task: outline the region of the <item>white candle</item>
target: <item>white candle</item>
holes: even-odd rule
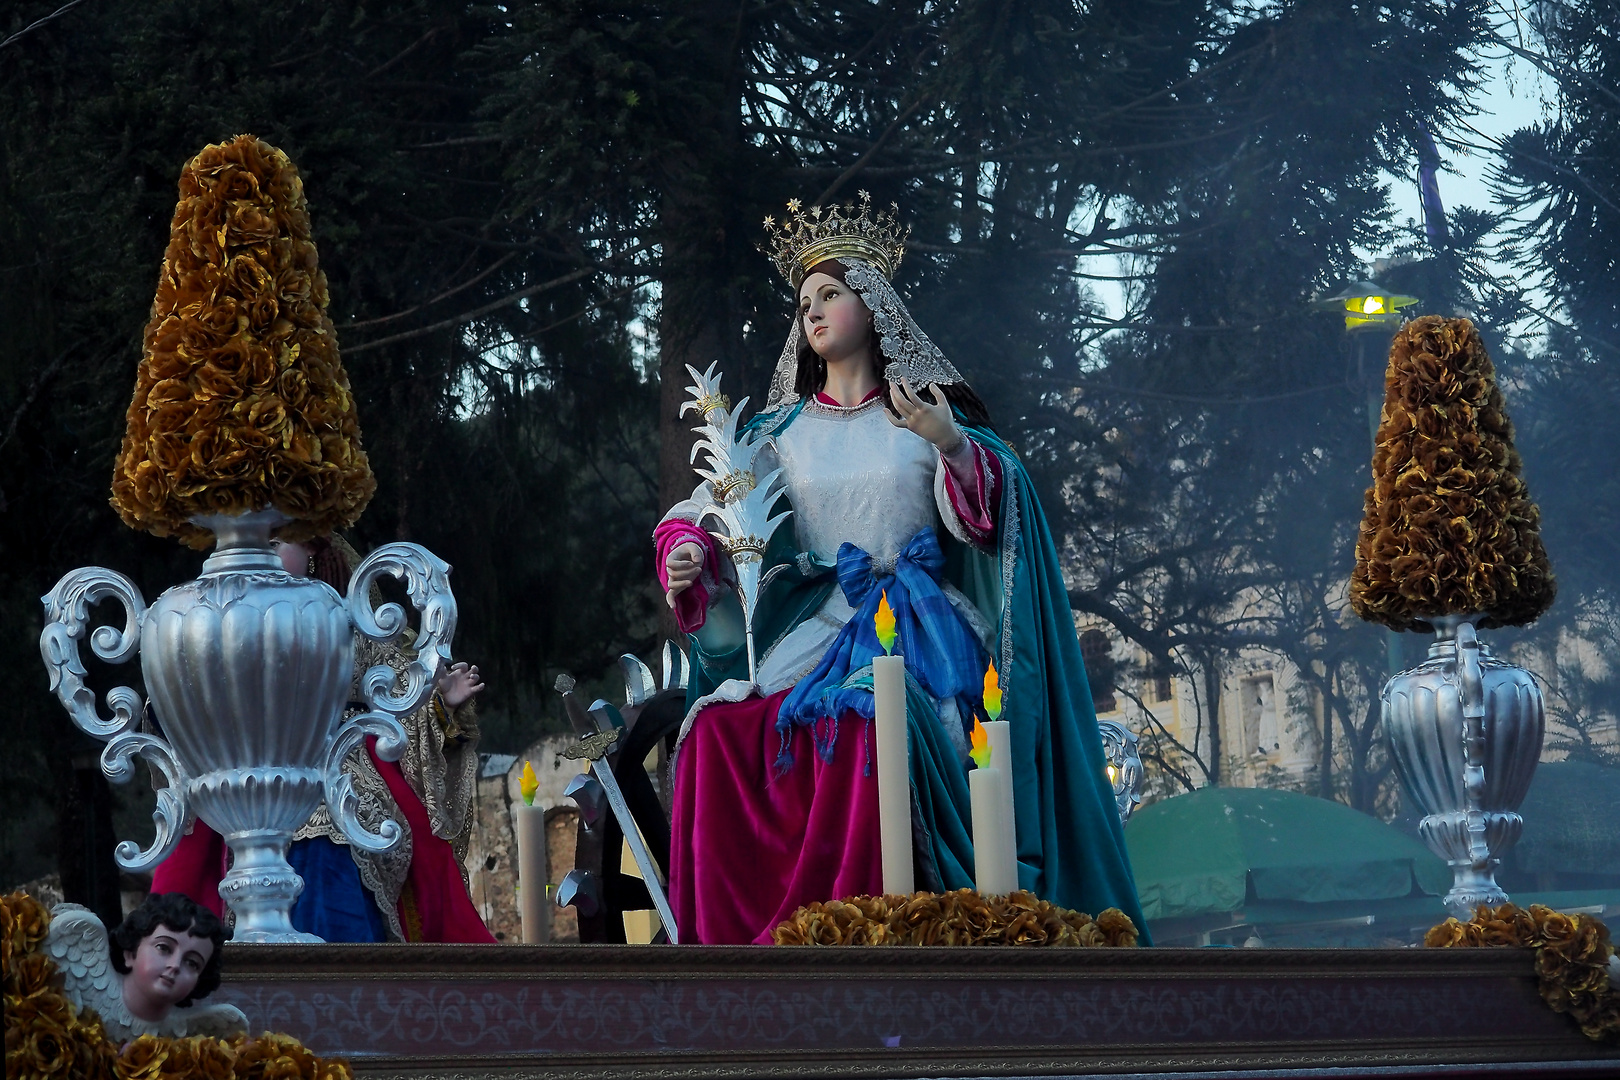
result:
[[[1001,847],[1006,863],[1006,870],[1011,876],[1011,888],[1018,889],[1016,822],[1013,797],[1014,789],[1012,761],[1010,746],[1010,721],[997,719],[985,725],[992,751],[992,765],[1002,773],[1002,781],[998,792],[1003,804],[997,821],[1002,832]]]
[[[883,890],[885,894],[910,895],[914,890],[910,787],[905,700],[905,665],[903,655],[875,656],[873,663],[876,741]]]
[[[1007,721],[984,724],[990,750],[989,764],[969,772],[976,890],[983,896],[1005,895],[1018,888],[1015,843],[1013,839],[1010,756]]]
[[[972,824],[974,843],[975,887],[981,896],[1005,895],[1012,887],[1007,875],[1007,861],[1004,856],[1001,821],[1003,802],[1000,791],[1005,776],[999,768],[977,768],[969,773]]]
[[[544,944],[547,940],[547,886],[548,874],[544,808],[518,802],[512,806],[517,846],[518,880],[518,897],[522,927],[523,944]]]

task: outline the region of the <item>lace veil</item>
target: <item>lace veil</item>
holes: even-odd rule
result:
[[[888,279],[868,262],[843,255],[839,260],[847,267],[846,282],[862,299],[873,313],[875,328],[885,362],[884,377],[893,383],[908,378],[915,389],[930,384],[950,384],[964,381],[961,375],[914,321]],[[798,352],[803,340],[802,319],[795,315],[787,340],[774,371],[767,400],[767,410],[799,400],[795,388]]]

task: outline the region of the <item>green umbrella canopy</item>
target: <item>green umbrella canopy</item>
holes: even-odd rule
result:
[[[1125,834],[1144,915],[1148,920],[1236,910],[1248,899],[1317,902],[1387,899],[1410,895],[1415,880],[1423,891],[1438,895],[1450,888],[1452,875],[1448,866],[1418,841],[1369,816],[1335,802],[1283,790],[1211,787],[1144,806],[1133,816]]]
[[[1620,875],[1620,769],[1581,762],[1543,762],[1538,768],[1520,812],[1526,824],[1521,838],[1508,855],[1521,869],[1532,872],[1554,872]]]

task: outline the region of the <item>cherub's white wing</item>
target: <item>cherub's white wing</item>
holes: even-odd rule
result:
[[[106,991],[116,980],[116,972],[110,961],[108,932],[99,917],[81,905],[63,903],[54,907],[45,946],[46,950],[66,977],[73,981]]]
[[[98,916],[80,905],[64,903],[53,906],[52,917],[44,947],[64,977],[64,988],[81,1008],[94,1010],[106,1019],[122,1016],[122,979],[111,963],[108,931]]]
[[[201,1004],[172,1010],[167,1020],[170,1025],[180,1029],[180,1033],[185,1036],[203,1035],[224,1038],[246,1033],[248,1024],[246,1015],[234,1005],[220,1003],[216,1004]]]

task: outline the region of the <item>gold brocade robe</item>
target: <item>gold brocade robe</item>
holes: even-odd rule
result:
[[[464,889],[468,884],[465,859],[473,823],[472,802],[476,787],[478,728],[473,700],[447,711],[436,691],[428,703],[401,720],[407,735],[407,747],[399,763],[407,782],[422,802],[434,835],[450,843],[460,870]],[[401,841],[388,853],[372,853],[353,848],[333,823],[324,801],[294,836],[294,841],[322,837],[349,848],[361,879],[374,898],[393,941],[409,940],[399,916],[399,901],[410,869],[412,850],[412,830],[364,746],[351,753],[343,764],[358,797],[358,818],[367,829],[375,831],[382,821],[392,818],[402,829]],[[347,718],[360,711],[360,679],[366,670],[381,663],[400,671],[415,658],[407,631],[406,645],[386,645],[362,638],[357,641],[355,669]]]

